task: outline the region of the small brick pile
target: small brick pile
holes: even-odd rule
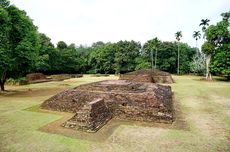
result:
[[[31,74],[27,74],[26,77],[28,82],[31,82],[41,80],[45,80],[46,78],[46,76],[44,74],[40,73],[29,73]]]

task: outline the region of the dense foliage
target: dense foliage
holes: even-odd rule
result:
[[[6,0],[1,0],[0,7],[0,80],[1,90],[4,90],[4,85],[6,78],[13,77],[19,77],[24,75],[34,69],[39,50],[37,30],[37,27],[33,25],[32,20],[27,16],[25,12],[20,10],[16,7],[8,4],[10,3]]]
[[[69,45],[62,41],[58,42],[56,48],[51,42],[50,38],[44,34],[38,32],[36,26],[34,26],[32,20],[27,16],[25,12],[20,10],[16,7],[8,4],[10,3],[6,0],[1,0],[0,17],[0,27],[1,31],[0,36],[1,40],[0,47],[0,73],[2,90],[4,90],[4,84],[7,78],[13,77],[17,78],[31,72],[41,72],[46,74],[61,73],[112,73],[110,74],[119,73],[123,73],[140,69],[153,67],[154,62],[156,68],[173,73],[175,73],[177,61],[177,47],[175,42],[161,42],[159,39],[155,38],[146,42],[143,46],[139,42],[131,41],[120,41],[116,43],[105,43],[100,41],[92,44],[93,45],[88,47],[80,46],[78,47],[73,43]],[[189,47],[187,44],[179,43],[181,50],[180,56],[181,60],[180,67],[181,73],[186,73],[190,72],[189,64],[195,52],[193,48]]]
[[[94,43],[90,46],[77,46],[73,43],[69,45],[63,41],[59,41],[56,47],[52,43],[50,38],[44,34],[38,32],[36,27],[24,11],[18,9],[16,6],[10,5],[8,0],[0,0],[0,78],[1,90],[4,90],[4,84],[7,78],[18,78],[30,72],[41,72],[46,74],[65,73],[97,73],[114,74],[123,73],[140,69],[144,69],[155,68],[172,73],[176,73],[178,69],[181,74],[203,70],[204,56],[197,57],[196,48],[192,48],[185,43],[179,42],[181,35],[181,31],[176,33],[176,38],[178,42],[163,42],[157,38],[152,39],[141,45],[141,43],[132,40],[130,41],[121,41],[114,43],[109,42],[107,43],[100,41]],[[229,42],[230,38],[228,29],[229,25],[229,13],[224,13],[222,21],[207,28],[206,27],[209,20],[204,20],[201,25],[203,25],[203,29],[206,33],[207,42],[202,47],[203,52],[207,54],[212,54],[211,69],[213,73],[224,75],[229,77],[230,69],[230,47]],[[197,41],[200,36],[200,33],[193,36]]]
[[[229,29],[230,21],[229,22],[230,16],[230,12],[225,12],[227,13],[222,13],[221,16],[223,17],[222,21],[219,22],[215,25],[210,25],[205,32],[206,38],[207,38],[207,42],[204,43],[202,47],[202,50],[205,54],[210,55],[211,55],[210,64],[210,69],[212,73],[225,76],[229,81],[230,77],[230,33]]]
[[[157,58],[153,58],[154,62],[157,60],[156,64],[156,68],[161,70],[170,72],[171,73],[176,73],[177,71],[177,61],[178,57],[177,56],[178,48],[177,43],[173,42],[165,42],[157,41],[157,47],[154,44],[155,39],[148,41],[144,44],[144,48],[142,51],[141,55],[143,59],[142,63],[138,63],[140,64],[146,63],[145,65],[148,65],[144,68],[150,68],[151,62],[151,50],[155,51],[154,52],[153,54],[155,54],[156,48],[157,48]],[[190,65],[189,65],[192,60],[192,57],[195,55],[196,49],[191,47],[184,43],[178,43],[178,44],[180,48],[180,72],[183,73],[189,73],[190,71]]]
[[[177,61],[177,44],[174,42],[162,42],[158,40],[157,45],[158,54],[156,59],[155,57],[151,58],[151,55],[155,55],[156,47],[152,41],[155,41],[157,39],[150,40],[144,44],[143,49],[139,42],[131,41],[120,41],[116,43],[111,43],[95,42],[92,46],[88,47],[82,47],[84,46],[77,47],[73,44],[67,45],[63,48],[55,48],[50,41],[44,34],[40,34],[40,37],[42,37],[43,41],[40,40],[41,48],[37,68],[34,70],[45,73],[102,73],[106,74],[123,73],[140,69],[147,69],[151,68],[151,59],[153,59],[153,63],[157,58],[156,68],[173,73],[176,73]],[[190,63],[196,51],[195,48],[191,48],[191,47],[184,43],[179,43],[181,51],[180,58],[181,56],[181,68],[180,66],[181,73],[190,73]],[[150,53],[153,52],[154,54]]]

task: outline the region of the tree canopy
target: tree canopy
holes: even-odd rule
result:
[[[21,76],[30,71],[35,65],[38,54],[38,46],[39,48],[38,42],[37,27],[33,23],[31,19],[26,15],[25,11],[21,11],[15,6],[9,5],[8,1],[1,1],[1,5],[0,12],[0,27],[1,31],[0,36],[1,45],[0,50],[0,79],[1,89],[4,90],[4,85],[6,78],[11,77],[16,77]]]
[[[200,31],[194,31],[193,38],[195,38],[196,41],[201,38],[201,36]]]
[[[140,69],[149,69],[155,62],[155,68],[172,73],[176,73],[179,69],[181,74],[194,71],[190,69],[202,69],[203,59],[199,62],[199,66],[194,66],[194,59],[198,61],[198,58],[195,57],[196,53],[196,48],[192,48],[188,44],[179,42],[182,36],[182,31],[175,32],[175,37],[178,42],[165,42],[160,40],[156,37],[145,42],[143,45],[139,42],[131,40],[118,41],[114,43],[108,42],[107,43],[100,41],[94,43],[90,46],[77,45],[72,42],[69,46],[65,41],[59,41],[56,47],[52,44],[51,40],[47,35],[38,32],[37,28],[25,12],[10,4],[8,0],[0,0],[0,78],[1,90],[4,90],[4,85],[7,78],[16,78],[24,76],[28,73],[33,72],[41,72],[46,74],[69,73],[104,73],[106,74],[123,73]],[[208,28],[209,23],[208,19],[202,20],[200,25],[205,33],[207,40],[202,46],[202,50],[206,55],[210,55],[211,63],[211,72],[219,75],[223,75],[229,78],[230,72],[230,45],[229,24],[230,12],[220,14],[224,18],[215,25],[210,25]],[[198,40],[201,36],[199,31],[194,31],[193,37]]]
[[[230,34],[229,27],[230,23],[229,20],[230,16],[230,12],[225,12],[227,13],[222,13],[221,16],[223,17],[222,21],[219,22],[215,25],[211,25],[207,28],[206,33],[207,40],[208,42],[203,46],[202,47],[206,53],[212,53],[213,57],[212,58],[210,67],[212,72],[216,74],[223,75],[229,79],[230,79]]]
[[[180,40],[182,36],[182,31],[179,31],[175,33],[176,40],[179,41],[180,41]]]

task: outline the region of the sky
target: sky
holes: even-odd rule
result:
[[[51,41],[55,44],[59,41],[64,41],[68,44],[73,43],[77,45],[83,44],[88,46],[97,41],[110,42],[116,42],[122,40],[131,40],[140,41],[142,44],[151,39],[157,37],[163,41],[174,41],[176,32],[181,30],[183,36],[181,41],[187,43],[191,46],[195,46],[195,41],[192,36],[194,31],[201,30],[199,26],[201,19],[210,19],[210,24],[215,24],[222,19],[220,14],[224,12],[230,11],[230,0],[10,0],[12,4],[16,5],[17,7],[26,11],[28,16],[33,19],[34,23],[38,28],[39,32],[44,33],[51,38]],[[203,43],[202,39],[197,42],[199,46]]]

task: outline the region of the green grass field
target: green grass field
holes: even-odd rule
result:
[[[184,125],[177,121],[168,128],[139,126],[137,125],[121,125],[110,135],[106,141],[98,142],[78,139],[56,134],[52,134],[39,131],[38,129],[62,117],[60,115],[30,111],[25,109],[41,104],[46,99],[64,89],[86,83],[108,79],[117,79],[117,76],[101,77],[97,77],[83,76],[85,77],[56,82],[51,82],[21,86],[5,86],[10,92],[0,93],[0,151],[3,152],[52,152],[70,152],[68,151],[79,152],[89,151],[98,152],[132,152],[179,151],[183,152],[190,151],[202,151],[217,152],[230,151],[230,83],[221,81],[205,82],[207,81],[200,81],[201,77],[189,76],[174,76],[175,83],[171,85],[175,95],[175,106],[179,109],[180,119],[183,119]],[[176,127],[181,125],[183,127]]]

